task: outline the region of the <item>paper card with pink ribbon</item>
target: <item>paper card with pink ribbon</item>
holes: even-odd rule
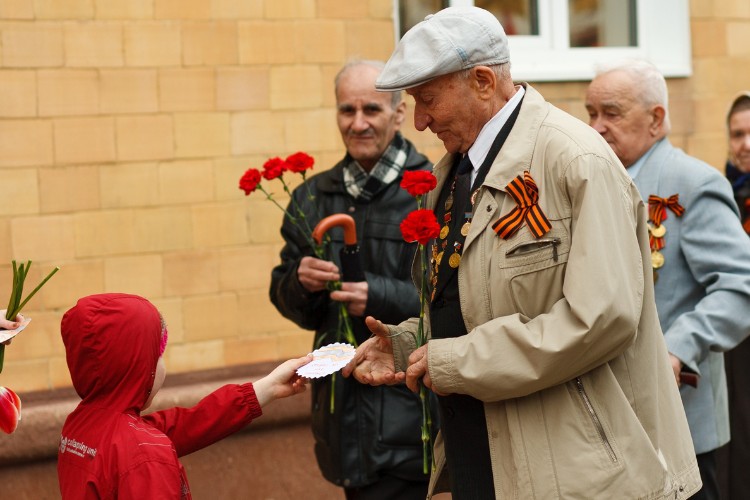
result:
[[[13,330],[0,330],[0,343],[5,342],[15,337],[19,333],[26,328],[26,327],[30,322],[32,318],[25,317],[23,323],[22,321],[19,327]]]
[[[313,361],[297,369],[297,374],[306,378],[318,378],[326,376],[335,372],[341,369],[353,359],[356,351],[352,345],[344,343],[337,342],[318,348],[311,353],[313,357]]]

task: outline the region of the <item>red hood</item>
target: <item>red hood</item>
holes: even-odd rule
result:
[[[75,306],[66,312],[61,321],[61,332],[66,351],[67,362],[74,386],[83,403],[93,403],[120,411],[132,410],[139,412],[143,407],[152,388],[158,359],[161,330],[161,323],[158,311],[150,302],[139,296],[115,293],[88,296],[80,299]]]

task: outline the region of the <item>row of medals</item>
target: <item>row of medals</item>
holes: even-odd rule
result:
[[[655,283],[658,279],[658,270],[664,265],[665,261],[664,255],[659,250],[656,244],[653,244],[651,251],[651,260],[654,278]],[[660,240],[666,235],[666,229],[664,225],[656,225],[650,222],[649,221],[648,227],[650,235],[656,240]],[[660,248],[664,248],[662,244]]]
[[[452,219],[452,212],[456,179],[454,178],[450,191],[444,205],[444,222],[439,234],[439,241],[437,240],[433,243],[431,261],[432,271],[431,282],[433,289],[433,299],[438,279],[438,270],[446,249],[448,242],[447,238],[450,232],[450,223]],[[461,250],[462,244],[458,242],[454,242],[453,251],[449,258],[448,263],[450,267],[455,269],[459,266],[461,259]],[[464,212],[465,220],[460,229],[460,233],[464,238],[468,235],[471,224],[472,216],[472,212]],[[479,188],[472,193],[470,198],[472,207],[473,207]]]

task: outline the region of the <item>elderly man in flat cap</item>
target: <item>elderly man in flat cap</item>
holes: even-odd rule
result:
[[[417,349],[415,341],[416,318],[391,327],[371,317],[366,320],[375,336],[360,347],[344,373],[372,385],[405,382],[413,391],[422,383],[440,396],[441,428],[436,444],[430,494],[450,488],[454,500],[504,498],[688,498],[701,484],[687,424],[657,316],[644,202],[616,156],[595,130],[551,105],[528,84],[514,84],[510,76],[507,37],[496,18],[480,8],[448,8],[426,18],[403,37],[375,85],[381,91],[404,89],[415,99],[415,125],[420,131],[428,128],[442,140],[448,153],[433,169],[439,183],[425,201],[446,228],[430,245],[434,263],[427,277],[415,266],[414,277],[428,280],[430,341]]]

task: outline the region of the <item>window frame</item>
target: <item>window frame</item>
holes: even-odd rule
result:
[[[637,47],[614,47],[570,48],[569,43],[569,13],[568,2],[564,0],[538,0],[539,35],[509,36],[509,47],[511,55],[512,73],[515,80],[542,82],[569,81],[588,81],[594,77],[597,64],[604,62],[629,58],[644,59],[652,62],[667,77],[686,77],[692,75],[689,4],[687,0],[636,0],[636,19]],[[395,37],[399,39],[400,22],[398,16],[399,2],[408,0],[394,0]],[[448,0],[451,6],[473,6],[474,0]]]

